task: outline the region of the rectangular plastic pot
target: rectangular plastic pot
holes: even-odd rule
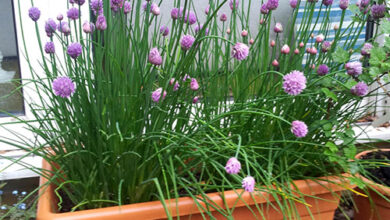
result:
[[[156,201],[97,209],[64,213],[57,213],[57,201],[54,192],[54,186],[50,186],[41,188],[38,205],[37,216],[37,220],[99,220],[97,219],[124,220],[135,219],[139,220],[148,219],[166,219],[167,217],[163,206],[160,201]],[[307,195],[311,195],[318,198],[306,197],[305,200],[308,205],[302,203],[296,202],[296,208],[302,220],[314,219],[317,220],[333,220],[334,210],[338,207],[340,192],[347,187],[351,187],[340,178],[336,177],[324,177],[320,179],[327,179],[331,182],[325,181],[299,180],[293,182],[301,192]],[[257,219],[282,220],[284,214],[279,210],[273,208],[270,204],[271,203],[277,207],[275,200],[268,192],[256,192],[251,194],[247,192],[242,193],[242,190],[224,192],[225,202],[230,208],[234,207],[233,215],[234,219],[246,219],[244,220]],[[203,219],[201,212],[192,198],[186,197],[178,198],[177,204],[175,199],[167,200],[166,203],[174,218],[179,215],[181,219],[190,219],[192,220]],[[219,207],[225,207],[224,203],[219,193],[209,193],[208,195]],[[213,216],[217,219],[227,219],[217,211],[213,210]],[[43,165],[43,169],[50,169],[50,165],[44,160]],[[47,183],[46,179],[41,177],[41,185]],[[257,211],[256,202],[262,211],[262,215]],[[251,206],[252,212],[247,206]],[[237,195],[241,194],[241,198]]]

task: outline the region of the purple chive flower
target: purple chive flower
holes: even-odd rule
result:
[[[75,3],[81,6],[85,3],[85,0],[73,0],[74,2]]]
[[[54,94],[63,98],[69,98],[75,91],[75,85],[73,81],[68,77],[66,76],[62,76],[64,77],[59,77],[54,80],[53,79],[52,85],[53,91],[54,89]]]
[[[55,46],[53,42],[47,42],[44,47],[45,52],[48,54],[54,54],[55,52]]]
[[[183,82],[184,82],[188,79],[192,79],[191,78],[188,74],[185,74],[183,78]]]
[[[275,33],[279,33],[283,32],[283,27],[281,23],[277,22],[275,25],[274,30]]]
[[[68,55],[74,59],[75,59],[79,56],[81,55],[82,51],[82,47],[80,43],[76,42],[74,43],[72,43],[68,46],[67,51]]]
[[[75,7],[71,8],[67,11],[67,17],[72,20],[75,20],[79,18],[79,9],[77,8],[73,8]]]
[[[355,77],[361,74],[362,74],[363,69],[362,67],[362,63],[357,61],[353,61],[355,62],[349,62],[345,64],[345,69],[346,67],[347,73],[348,75],[355,76]]]
[[[196,79],[195,78],[191,78],[190,86],[191,90],[195,91],[199,89],[199,85]]]
[[[209,14],[210,6],[209,4],[205,9],[205,14],[208,15]]]
[[[232,157],[227,161],[225,168],[226,172],[229,174],[236,174],[240,172],[241,168],[241,163],[236,159],[238,158]]]
[[[182,6],[179,10],[179,8],[173,8],[171,11],[171,18],[173,19],[177,19],[182,17],[183,15],[183,9]]]
[[[201,30],[203,29],[203,24],[199,24],[201,25],[197,25],[195,28],[195,32],[196,34]],[[208,35],[209,30],[207,27],[205,30],[205,35]]]
[[[236,43],[232,49],[231,56],[232,54],[232,57],[240,61],[241,61],[247,58],[249,54],[249,48],[246,44],[238,42],[239,43]]]
[[[295,9],[297,6],[298,1],[296,0],[290,0],[290,2],[289,2],[291,7]]]
[[[297,137],[301,138],[306,136],[308,132],[308,128],[306,124],[304,122],[297,120],[296,120],[292,122],[291,132]]]
[[[168,26],[164,25],[163,24],[160,28],[160,32],[164,37],[168,35],[169,34],[169,30]]]
[[[189,50],[192,46],[195,40],[195,38],[193,36],[189,35],[184,35],[182,38],[180,44],[181,42],[181,48],[184,50]]]
[[[290,95],[295,95],[293,96],[300,94],[306,87],[306,78],[302,72],[295,70],[290,73],[284,76],[283,79],[283,87],[284,91]]]
[[[279,4],[279,0],[268,0],[266,4],[267,5],[267,9],[272,10],[278,9],[277,8]]]
[[[110,0],[110,6],[112,11],[116,12],[120,11],[118,10],[121,9],[123,5],[123,0]]]
[[[163,93],[163,89],[161,87],[157,89],[152,93],[151,97],[153,102],[157,103],[159,102],[161,98],[161,93],[162,95],[162,100],[164,100],[167,94],[165,90]]]
[[[227,16],[224,12],[222,15],[221,13],[220,20],[220,21],[224,22],[227,21]]]
[[[239,0],[230,0],[229,5],[231,9],[232,10],[237,9],[239,5]]]
[[[97,17],[96,24],[96,29],[99,30],[105,30],[107,27],[106,19],[104,15],[105,14],[101,14]]]
[[[344,10],[348,8],[349,4],[349,0],[340,0],[340,1],[339,5],[340,9]]]
[[[66,36],[68,36],[70,34],[71,30],[69,26],[68,22],[64,21],[62,23],[61,21],[59,25],[58,26],[58,30]]]
[[[151,64],[156,65],[157,65],[157,66],[162,64],[162,58],[157,48],[152,48],[149,53],[148,59]]]
[[[376,19],[383,18],[385,16],[386,6],[383,4],[379,4],[375,5],[372,5],[371,8],[371,14],[375,20]]]
[[[322,44],[321,49],[322,52],[326,52],[330,50],[332,45],[332,43],[328,41],[324,41]]]
[[[372,49],[373,45],[370,43],[365,43],[362,48],[361,51],[361,55],[365,56],[369,56],[370,54],[370,50]]]
[[[191,25],[195,24],[197,21],[197,19],[195,13],[191,11],[185,13],[184,21],[185,23],[189,23]]]
[[[267,8],[267,4],[265,3],[263,4],[262,5],[260,10],[261,14],[268,14],[269,13],[269,9]]]
[[[333,4],[333,0],[322,0],[322,2],[325,6],[329,6]]]
[[[170,82],[168,83],[171,85],[173,85],[174,83],[173,91],[177,91],[179,89],[180,85],[176,79],[175,78],[171,78]]]
[[[35,22],[40,18],[40,14],[41,14],[40,10],[36,7],[31,7],[28,11],[29,17]]]
[[[131,12],[132,8],[131,2],[127,1],[125,1],[124,6],[124,14],[127,14]]]
[[[92,23],[87,21],[85,21],[83,25],[83,31],[86,33],[92,33],[94,31],[95,27],[96,26]]]
[[[62,21],[63,19],[63,15],[61,13],[57,15],[57,19],[58,21]]]
[[[193,101],[193,105],[194,104],[198,103],[199,99],[198,95],[197,97],[196,95],[193,99],[192,103]]]
[[[368,6],[370,2],[370,0],[359,0],[358,3],[359,7],[364,8]]]
[[[245,191],[249,192],[253,192],[254,190],[255,184],[255,180],[252,176],[249,176],[245,177],[242,181],[242,187],[243,187]]]
[[[92,0],[90,3],[91,10],[93,11],[95,15],[99,15],[103,13],[103,1],[101,0]]]
[[[317,74],[321,76],[323,76],[327,74],[328,74],[329,70],[329,68],[326,64],[323,64],[319,65],[319,66],[317,70]]]
[[[156,3],[152,3],[151,7],[151,11],[153,15],[157,15],[156,16],[160,14],[160,9]]]
[[[51,37],[54,32],[55,32],[57,28],[57,24],[56,23],[53,19],[50,18],[46,21],[45,26],[45,31],[47,35],[47,36]]]
[[[368,94],[368,88],[367,84],[363,82],[360,82],[358,83],[354,86],[351,88],[351,93],[357,96],[364,96]]]

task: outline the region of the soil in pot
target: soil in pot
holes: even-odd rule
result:
[[[370,178],[375,182],[379,184],[382,184],[390,187],[390,166],[379,166],[381,167],[371,168],[366,168],[366,172],[367,170],[373,178]],[[366,160],[371,160],[380,161],[386,163],[390,163],[390,151],[376,151],[367,154],[361,157],[361,159]]]

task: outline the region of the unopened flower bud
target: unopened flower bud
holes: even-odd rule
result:
[[[279,66],[279,62],[275,59],[272,61],[272,65],[275,67],[278,67]]]
[[[270,45],[272,47],[276,46],[274,45],[276,44],[274,40],[271,40]]]
[[[252,44],[254,43],[254,39],[250,39],[249,44],[253,45]]]
[[[290,51],[290,49],[288,45],[286,43],[281,49],[281,53],[286,54],[288,54]]]
[[[228,33],[226,34],[230,34],[231,32],[230,28],[228,28],[226,32]]]
[[[303,48],[304,47],[304,43],[302,42],[300,42],[299,45],[300,48]]]
[[[243,37],[247,37],[248,35],[248,31],[244,30],[241,32],[241,36]]]
[[[317,35],[316,38],[316,42],[319,43],[323,42],[324,38],[325,38],[323,34],[319,34],[321,35]]]
[[[299,49],[296,48],[294,51],[294,54],[299,54]]]

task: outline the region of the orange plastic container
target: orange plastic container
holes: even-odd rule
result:
[[[369,197],[373,200],[371,205],[369,198],[357,195],[354,195],[354,200],[356,204],[357,208],[355,215],[355,220],[390,220],[390,202],[387,201],[382,197],[372,190],[370,188],[368,191]],[[390,200],[390,188],[373,182],[361,176],[364,181],[370,183],[370,186],[379,192]],[[355,158],[358,159],[367,154],[374,151],[365,151],[356,155]],[[381,151],[390,151],[390,149],[381,149]]]
[[[53,186],[41,187],[41,197],[39,198],[37,216],[37,220],[79,220],[83,219],[88,220],[133,220],[156,219],[166,219],[167,215],[160,201],[156,201],[134,204],[112,207],[65,213],[57,213],[57,201],[53,191]],[[302,220],[316,219],[317,220],[332,220],[336,208],[338,207],[340,191],[344,190],[344,186],[351,187],[338,177],[327,177],[332,183],[325,181],[298,180],[293,182],[301,192],[319,198],[307,197],[305,199],[306,204],[296,202],[296,208]],[[277,206],[274,199],[269,193],[263,192],[250,193],[239,190],[234,191],[226,191],[224,194],[225,201],[228,207],[234,207],[233,214],[234,219],[245,219],[243,220],[257,219],[282,220],[284,214],[279,210],[273,208],[270,204]],[[192,220],[203,219],[201,213],[193,199],[186,197],[177,199],[168,200],[166,202],[171,214],[175,219],[178,215],[182,219],[190,219]],[[211,193],[207,195],[220,207],[225,207],[224,203],[219,193]],[[213,214],[216,219],[227,219],[217,211],[213,210]],[[44,169],[50,169],[50,165],[44,161],[43,166]],[[41,184],[45,184],[47,180],[41,177]],[[256,203],[262,211],[261,215],[256,207]],[[252,212],[246,205],[250,205]],[[242,193],[241,198],[238,195]],[[204,207],[206,206],[200,202]]]

